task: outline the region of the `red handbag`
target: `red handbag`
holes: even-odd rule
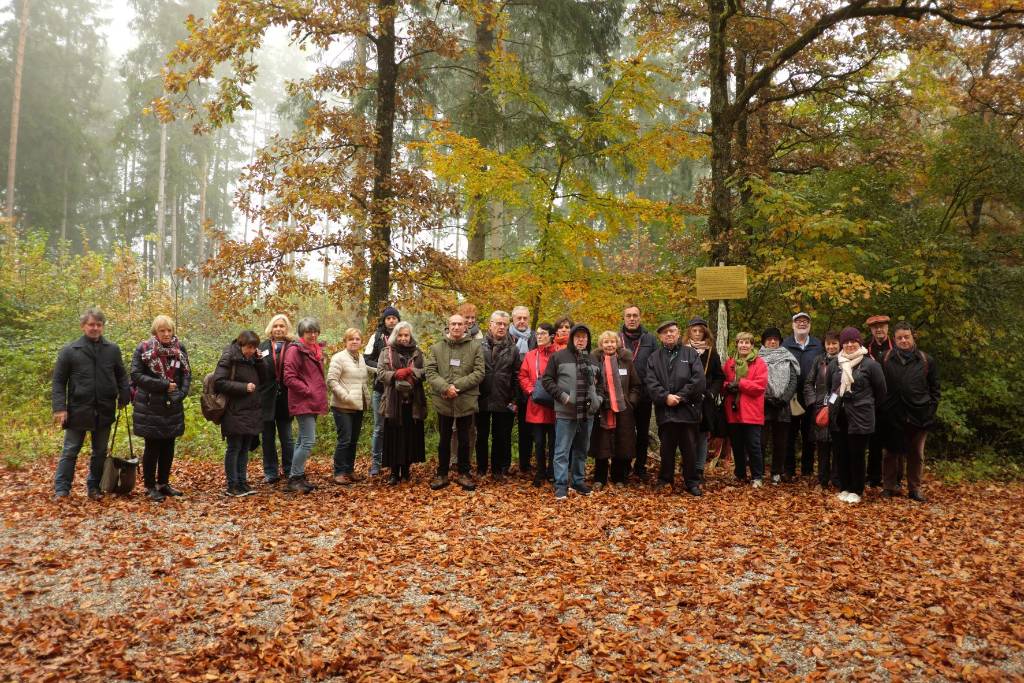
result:
[[[818,427],[823,428],[827,427],[829,424],[829,410],[828,406],[825,406],[820,409],[815,418],[815,423]]]

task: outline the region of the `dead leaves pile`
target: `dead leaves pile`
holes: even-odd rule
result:
[[[555,503],[550,489],[532,489],[525,480],[481,486],[476,493],[427,489],[428,471],[419,466],[412,484],[393,489],[368,483],[347,489],[325,485],[311,496],[297,497],[264,488],[245,500],[221,497],[223,471],[213,463],[177,462],[173,480],[188,496],[156,506],[140,497],[92,503],[82,495],[83,456],[71,502],[50,502],[51,462],[0,477],[0,679],[27,680],[321,680],[608,680],[915,679],[1024,680],[1024,487],[1014,486],[929,486],[930,505],[869,497],[868,504],[852,508],[802,484],[753,491],[713,477],[703,500],[633,488]],[[317,462],[310,478],[325,483],[327,470]]]

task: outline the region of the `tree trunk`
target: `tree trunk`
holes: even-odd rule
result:
[[[155,276],[158,281],[162,282],[164,275],[165,258],[164,249],[166,234],[165,218],[166,208],[166,195],[165,191],[167,148],[167,123],[161,123],[160,151],[157,220],[157,237],[155,257],[156,261],[156,272]]]
[[[7,218],[14,218],[15,183],[17,154],[18,132],[20,115],[21,95],[25,52],[29,22],[29,16],[30,0],[22,0],[22,6],[19,21],[19,31],[15,65],[12,102],[7,182],[6,211]]]
[[[472,127],[481,144],[489,149],[493,144],[492,121],[487,120],[490,115],[489,109],[481,104],[491,98],[489,90],[490,80],[488,71],[491,66],[492,58],[491,54],[495,46],[495,26],[497,9],[495,2],[489,1],[482,4],[480,15],[475,22],[476,75],[474,79],[474,96],[479,102],[474,106],[472,116],[476,119]],[[487,237],[493,218],[493,206],[477,204],[478,208],[470,212],[467,222],[467,260],[473,264],[486,258]]]
[[[378,316],[390,293],[390,266],[391,212],[389,204],[393,190],[391,186],[394,142],[394,126],[396,113],[397,77],[395,23],[397,0],[383,0],[379,3],[378,16],[378,31],[376,39],[377,67],[375,132],[377,143],[373,158],[374,176],[370,208],[370,252],[371,264],[367,320],[370,324]]]
[[[207,203],[208,170],[208,153],[205,149],[202,156],[199,206],[199,221],[196,236],[196,251],[197,289],[201,295],[205,289],[205,282],[202,270],[203,264],[206,258],[206,241],[205,230]]]
[[[68,204],[68,199],[69,161],[65,158],[63,174],[63,191],[62,210],[61,233],[60,238],[62,245],[67,239]]]
[[[729,108],[726,23],[726,0],[708,0],[709,24],[709,79],[710,85],[709,106],[711,118],[711,199],[709,208],[708,231],[712,243],[711,264],[728,260],[728,249],[727,236],[731,228],[731,213],[732,205],[730,189],[728,185],[732,163],[732,136],[735,123],[727,113]]]
[[[178,197],[175,189],[172,193],[172,204],[171,209],[172,213],[171,220],[171,265],[170,274],[173,280],[178,267],[178,239],[177,226],[178,204]]]

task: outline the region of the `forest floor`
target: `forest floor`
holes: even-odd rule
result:
[[[1020,484],[947,486],[927,481],[928,505],[870,494],[865,504],[851,507],[803,482],[758,490],[731,486],[724,474],[711,477],[702,500],[638,486],[555,502],[550,488],[534,489],[523,479],[499,485],[485,479],[476,492],[428,490],[429,471],[416,465],[412,482],[392,489],[375,482],[344,488],[326,483],[326,463],[311,463],[311,479],[324,485],[310,496],[288,495],[259,483],[257,495],[237,500],[222,497],[223,470],[213,462],[177,461],[172,480],[187,496],[156,505],[139,496],[92,502],[84,496],[84,455],[71,499],[51,501],[52,459],[0,475],[0,680],[572,680],[870,679],[875,680],[1024,680],[1024,488]]]

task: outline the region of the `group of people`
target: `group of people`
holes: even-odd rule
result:
[[[247,478],[249,452],[262,445],[264,481],[273,485],[285,479],[288,492],[309,493],[317,487],[306,478],[306,465],[315,443],[317,417],[331,411],[337,433],[332,482],[342,486],[359,482],[354,458],[365,411],[373,412],[370,476],[389,470],[388,485],[409,481],[411,465],[426,462],[425,421],[432,406],[440,434],[433,491],[449,486],[453,450],[456,461],[455,483],[466,491],[475,489],[470,448],[475,445],[477,475],[503,481],[512,471],[512,426],[519,424],[519,469],[539,487],[552,482],[556,499],[593,492],[586,475],[586,460],[593,457],[592,487],[624,486],[631,476],[646,482],[651,416],[655,417],[660,445],[659,489],[675,488],[677,453],[685,492],[703,496],[704,472],[712,441],[733,452],[736,481],[762,487],[768,460],[774,485],[795,479],[799,439],[801,475],[816,475],[822,488],[834,487],[843,502],[860,503],[866,484],[883,487],[883,496],[899,496],[905,475],[910,498],[924,502],[921,485],[926,434],[934,424],[940,391],[935,359],[917,348],[911,325],[899,321],[889,337],[889,317],[875,315],[865,322],[871,333],[867,345],[856,327],[825,333],[823,342],[811,335],[811,316],[803,311],[793,315],[791,336],[772,326],[762,333],[758,350],[751,332],[739,332],[724,364],[715,348],[707,321],[697,316],[683,326],[671,319],[660,323],[653,334],[643,327],[639,306],[625,307],[621,329],[600,332],[594,342],[590,328],[567,317],[531,328],[529,309],[494,310],[481,330],[474,305],[465,303],[448,319],[442,338],[427,350],[419,348],[411,324],[389,305],[366,343],[360,330],[349,327],[341,338],[345,348],[326,359],[318,320],[305,317],[293,330],[288,315],[273,315],[261,339],[256,331],[244,330],[224,350],[204,390],[227,397],[219,428],[225,441],[226,495],[239,497],[253,494]],[[87,433],[93,435],[87,494],[96,500],[110,431],[118,406],[133,405],[133,432],[145,440],[142,471],[147,495],[154,501],[183,494],[168,483],[177,439],[185,430],[183,402],[192,384],[192,367],[171,318],[160,315],[152,322],[151,337],[137,345],[127,372],[118,347],[103,337],[104,314],[92,307],[81,315],[82,337],[61,349],[53,376],[54,421],[66,431],[54,484],[56,498],[69,496],[77,457]]]

